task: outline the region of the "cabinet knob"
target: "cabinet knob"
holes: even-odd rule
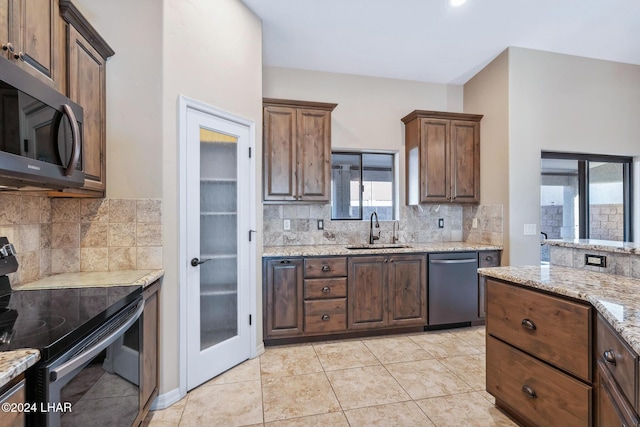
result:
[[[323,294],[327,294],[330,293],[330,287],[326,286],[322,288],[321,291]]]
[[[486,256],[485,260],[490,262],[491,261],[493,260],[493,257],[489,255],[490,256]]]
[[[603,353],[603,357],[606,362],[615,366],[616,364],[616,360],[615,353],[614,351],[610,349],[611,350],[607,350]]]
[[[529,319],[526,319],[526,318],[521,321],[521,325],[526,328],[532,330],[536,330],[536,326],[534,322]]]
[[[522,392],[528,397],[533,399],[537,398],[537,394],[536,393],[531,386],[525,384],[522,388]]]
[[[328,265],[323,265],[321,269],[323,272],[327,272],[331,270],[331,267]]]
[[[330,320],[330,316],[328,314],[324,314],[321,318],[322,321],[328,321]]]

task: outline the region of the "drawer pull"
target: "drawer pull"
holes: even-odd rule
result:
[[[532,330],[536,330],[536,326],[532,320],[526,318],[522,320],[521,325],[526,328]]]
[[[322,288],[321,291],[324,294],[329,294],[330,292],[330,287],[326,286]]]
[[[328,314],[324,314],[321,318],[322,321],[328,321],[330,320],[330,316]]]
[[[491,261],[493,260],[493,257],[491,256],[486,256],[485,260],[490,262]]]
[[[281,259],[280,264],[289,264],[292,262],[289,260],[282,260]]]
[[[606,362],[615,366],[616,364],[616,359],[615,354],[613,350],[608,350],[603,353],[603,357]]]
[[[522,388],[522,392],[528,397],[533,399],[537,398],[537,395],[533,389],[533,388],[528,385],[524,384]]]
[[[321,270],[324,272],[330,271],[331,269],[332,268],[328,265],[323,265]]]

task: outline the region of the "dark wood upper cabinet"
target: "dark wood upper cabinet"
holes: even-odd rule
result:
[[[85,175],[85,184],[80,190],[72,189],[68,192],[84,193],[88,195],[103,196],[106,190],[106,61],[115,53],[79,12],[72,3],[67,0],[60,0],[61,14],[66,24],[67,36],[66,54],[68,71],[68,97],[82,106],[84,111],[82,164]]]
[[[272,99],[264,98],[263,103],[264,144],[263,149],[263,197],[264,201],[291,201],[326,202],[330,201],[331,159],[331,113],[337,104]]]
[[[482,115],[415,110],[401,120],[405,123],[406,175],[406,197],[408,205],[423,203],[442,203],[446,202],[463,203],[479,203],[480,179],[480,122]]]
[[[60,57],[57,52],[58,34],[58,0],[0,0],[0,43],[2,47],[2,54],[30,74],[58,90],[62,87],[59,83],[60,78],[56,64]]]

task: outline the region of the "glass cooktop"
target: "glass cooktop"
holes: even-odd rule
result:
[[[24,348],[34,348],[41,350],[41,359],[46,361],[63,351],[86,336],[138,297],[142,291],[141,286],[118,286],[116,287],[33,290],[14,291],[0,298],[0,351]]]

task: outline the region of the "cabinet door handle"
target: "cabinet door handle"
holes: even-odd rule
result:
[[[522,392],[528,397],[533,399],[537,398],[537,394],[536,393],[531,386],[525,384],[522,388]]]
[[[327,294],[330,293],[330,287],[326,286],[322,288],[321,291],[323,294]]]
[[[14,48],[12,44],[13,43],[7,42],[2,45],[2,49],[5,51],[8,51],[13,54],[14,52]]]
[[[529,319],[526,319],[526,318],[521,321],[521,325],[526,328],[532,330],[536,330],[536,326],[534,322]]]
[[[322,321],[328,321],[330,320],[330,316],[328,314],[324,314],[321,318]]]
[[[328,265],[323,265],[321,269],[323,272],[327,272],[331,270],[331,267]]]
[[[603,353],[603,357],[606,362],[615,366],[616,365],[616,361],[615,352],[612,350],[607,350]]]

